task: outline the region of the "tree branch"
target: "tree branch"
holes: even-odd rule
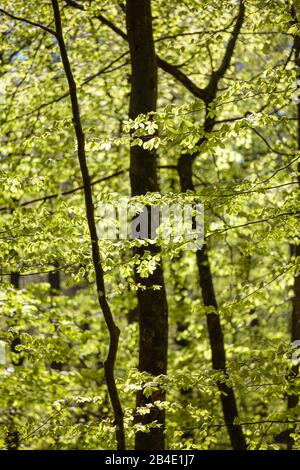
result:
[[[96,277],[96,284],[99,304],[103,314],[109,333],[110,340],[108,354],[104,366],[106,382],[111,403],[113,408],[116,428],[116,437],[118,450],[125,450],[125,438],[123,417],[123,413],[118,392],[115,381],[114,372],[114,367],[118,349],[119,338],[120,330],[115,324],[106,296],[104,281],[104,274],[101,262],[95,218],[93,200],[91,188],[89,172],[87,164],[85,145],[85,138],[82,126],[80,111],[77,94],[77,89],[70,63],[64,39],[58,0],[52,0],[52,6],[54,15],[56,30],[56,36],[58,43],[62,62],[69,88],[73,119],[74,128],[77,142],[77,155],[81,171],[85,201],[86,211],[86,215],[90,236],[93,263]]]
[[[295,216],[293,217],[299,216],[300,212],[300,211],[295,211],[297,212],[290,212],[282,213],[266,218],[256,220],[247,222],[243,224],[234,225],[226,227],[222,229],[217,229],[207,235],[206,238],[209,238],[217,234],[221,234],[234,229],[246,227],[252,225],[258,224],[265,223],[280,217]]]
[[[186,89],[190,91],[193,95],[202,100],[205,101],[207,100],[207,94],[205,90],[199,87],[185,74],[177,67],[171,64],[157,56],[157,63],[160,68],[166,72],[171,75],[177,80],[184,85]]]
[[[1,8],[0,9],[0,13],[1,13],[7,16],[12,19],[16,20],[17,21],[21,21],[33,26],[37,27],[49,33],[50,34],[55,36],[56,34],[56,32],[50,28],[43,25],[39,23],[35,22],[32,21],[25,18],[20,17],[10,13]]]
[[[222,78],[229,67],[233,54],[238,37],[244,20],[245,13],[245,9],[244,0],[240,0],[239,12],[237,16],[235,25],[233,30],[232,35],[228,43],[224,57],[220,66],[215,73],[215,74],[219,79]]]
[[[158,56],[157,56],[157,65],[163,70],[171,75],[180,82],[190,91],[197,97],[203,100],[207,99],[206,92],[200,88],[191,81],[188,76],[181,71],[175,66],[167,62]],[[118,35],[128,42],[127,34],[112,22],[102,15],[100,14],[95,16],[100,22],[107,26]],[[71,0],[66,0],[67,5],[84,11],[84,7]]]

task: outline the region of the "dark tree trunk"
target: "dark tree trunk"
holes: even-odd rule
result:
[[[213,307],[216,313],[211,313],[206,315],[207,324],[212,355],[212,363],[215,370],[223,371],[225,379],[228,377],[226,369],[226,357],[223,333],[220,318],[217,312],[218,308],[210,266],[207,246],[205,243],[202,249],[197,251],[197,263],[199,275],[199,279],[203,302],[206,307]],[[205,89],[199,91],[195,85],[185,84],[186,80],[179,75],[177,71],[173,71],[175,77],[180,81],[197,96],[203,100],[208,111],[209,107],[217,96],[218,84],[230,66],[237,39],[244,21],[245,13],[245,4],[244,0],[240,0],[239,5],[239,10],[233,31],[221,63],[219,68],[215,71],[213,71],[209,82]],[[221,394],[221,400],[224,418],[232,446],[233,450],[246,450],[247,446],[244,434],[240,425],[235,425],[234,421],[238,416],[238,412],[237,405],[233,389],[221,381],[218,384],[218,388]],[[178,164],[178,168],[182,193],[188,190],[195,191],[193,180],[192,171],[193,163],[199,152],[191,154],[185,154],[180,157]],[[203,129],[207,133],[211,132],[215,125],[215,118],[210,118],[207,111],[206,113]],[[204,142],[205,136],[198,143],[199,146]]]
[[[300,340],[300,276],[299,274],[294,277],[293,292],[291,328],[291,340],[292,342]],[[300,150],[300,88],[299,84],[300,76],[300,39],[299,35],[296,35],[294,40],[295,62],[297,77],[297,106],[296,104],[297,112],[297,149]],[[299,392],[288,395],[288,409],[293,409],[298,405],[299,399]],[[294,378],[298,378],[299,372],[299,364],[294,364],[289,373],[289,378],[292,384]],[[300,258],[300,250],[299,239],[297,244],[290,245],[291,251],[291,255],[296,258]],[[294,24],[298,24],[297,11],[292,7],[292,15],[294,19]],[[294,440],[289,436],[287,445],[290,450],[293,446]],[[298,176],[299,190],[300,188],[300,163],[298,163]]]
[[[292,342],[300,340],[300,274],[294,277],[293,292],[292,309],[291,328],[291,340]],[[288,396],[288,408],[291,409],[296,407],[299,401],[299,394],[295,393]],[[289,378],[291,381],[298,376],[299,372],[299,363],[292,366],[289,376]],[[296,257],[300,257],[300,245],[291,245],[291,253]]]
[[[197,251],[196,257],[199,275],[199,281],[204,305],[215,309],[216,313],[211,313],[206,315],[207,324],[212,355],[212,363],[215,370],[224,371],[224,377],[227,378],[226,365],[226,357],[223,333],[220,318],[217,312],[218,308],[210,266],[207,246],[205,243],[201,249]],[[234,419],[238,417],[238,412],[237,405],[233,389],[225,383],[220,381],[217,385],[221,395],[221,400],[224,418],[232,446],[234,450],[247,450],[246,441],[241,426],[234,424]],[[192,176],[192,170],[193,156],[188,155],[184,155],[180,158],[178,166],[182,193],[188,190],[195,191]],[[206,131],[212,130],[213,122],[207,120]]]
[[[59,265],[58,263],[54,263],[55,269],[48,274],[48,280],[50,287],[50,292],[52,297],[57,295],[59,293],[60,289],[60,276]],[[63,370],[63,364],[60,362],[52,361],[50,365],[52,369],[59,370],[59,371]],[[55,325],[56,334],[58,331],[57,325]]]
[[[300,276],[299,274],[294,278],[293,293],[292,310],[291,333],[291,338],[292,342],[300,339]],[[294,47],[295,51],[295,62],[297,73],[297,77],[299,81],[300,77],[300,38],[297,34],[295,37]],[[297,83],[298,98],[297,107],[297,149],[300,150],[300,87]],[[291,395],[288,399],[288,404],[289,408],[294,408],[298,403],[299,399],[298,395]],[[299,243],[291,246],[291,252],[292,256],[296,257],[300,257],[300,247]],[[294,376],[297,376],[299,372],[299,365],[295,365],[292,372]],[[300,189],[300,174],[298,174],[298,179],[299,187]],[[300,173],[300,163],[298,163],[298,173]],[[296,13],[294,10],[294,15],[296,17]],[[295,19],[297,24],[297,17]]]
[[[18,333],[15,333],[15,335],[12,341],[10,346],[11,352],[15,354],[16,355],[12,361],[14,366],[22,366],[24,362],[24,358],[16,348],[18,346],[21,344],[21,341]],[[13,272],[10,277],[11,277],[11,284],[16,288],[14,289],[19,289],[20,287],[20,274],[17,272]]]
[[[85,137],[82,126],[80,110],[77,93],[77,86],[74,78],[65,43],[58,0],[52,0],[52,5],[55,24],[55,32],[50,31],[56,38],[59,47],[61,59],[68,84],[70,98],[72,110],[73,123],[77,144],[77,156],[81,172],[84,194],[86,214],[86,218],[89,231],[91,246],[93,265],[96,277],[96,283],[98,300],[109,334],[109,348],[104,367],[106,382],[111,403],[113,408],[116,430],[117,450],[124,450],[126,446],[125,439],[123,412],[114,375],[114,368],[118,350],[120,330],[116,325],[109,305],[107,300],[104,279],[104,274],[101,261],[96,224],[92,191],[91,187],[89,171],[87,163],[85,143]]]
[[[52,293],[54,293],[61,290],[60,282],[60,274],[59,267],[58,263],[54,263],[55,268],[53,271],[49,272],[48,279]]]
[[[15,423],[15,415],[17,410],[11,408],[9,411],[9,416],[8,429],[5,440],[7,450],[18,450],[20,442],[20,437],[19,432],[16,428]],[[20,354],[20,352],[15,348],[22,343],[21,342],[18,334],[17,333],[12,341],[10,347],[11,352],[17,355],[12,361],[14,366],[23,366],[24,358]],[[13,285],[15,289],[20,289],[20,274],[17,272],[13,272],[10,277],[11,284]]]
[[[18,450],[20,442],[20,438],[19,433],[14,427],[14,424],[12,420],[9,425],[9,428],[5,438],[6,450],[13,451],[14,451]]]
[[[20,285],[20,274],[17,272],[13,272],[10,277],[11,277],[11,284],[17,289],[19,289]]]
[[[138,115],[147,113],[156,110],[157,90],[157,67],[152,30],[151,0],[126,0],[126,15],[127,33],[130,49],[132,71],[131,76],[130,119],[135,119]],[[141,278],[137,272],[135,274],[136,282],[143,284],[147,289],[138,291],[139,323],[140,330],[139,351],[139,369],[155,376],[167,373],[168,315],[167,302],[163,274],[162,264],[159,263],[154,273],[145,279]],[[150,151],[134,145],[130,150],[130,181],[133,196],[144,194],[148,192],[157,192],[159,188],[157,174],[157,157],[155,151]],[[145,424],[156,421],[161,427],[152,429],[148,433],[138,432],[136,436],[135,449],[159,450],[164,448],[165,413],[153,405],[151,413],[137,418],[140,423]],[[165,391],[159,390],[147,398],[140,392],[137,396],[137,407],[142,407],[157,400],[165,400]],[[153,255],[159,253],[158,247],[152,246],[146,248]],[[145,249],[141,248],[135,251],[142,257]],[[161,290],[153,290],[152,285],[161,285]]]

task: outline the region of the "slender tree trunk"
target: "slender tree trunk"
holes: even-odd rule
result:
[[[223,333],[220,318],[217,312],[218,308],[210,265],[207,246],[205,243],[202,248],[196,254],[200,286],[204,305],[207,307],[213,307],[216,313],[210,313],[206,315],[212,358],[213,369],[224,372],[224,377],[229,378],[226,369],[226,357]],[[221,400],[224,418],[232,446],[234,450],[244,450],[247,448],[246,441],[241,426],[234,424],[234,420],[238,417],[238,412],[237,405],[233,389],[223,382],[219,381],[217,385],[221,395]],[[188,190],[195,191],[192,176],[192,167],[193,157],[184,154],[179,161],[179,171],[182,193]],[[214,126],[212,122],[206,127],[206,131]]]
[[[202,249],[197,251],[197,263],[199,275],[199,281],[202,294],[203,302],[206,307],[213,307],[216,313],[211,313],[206,315],[207,324],[212,355],[212,362],[214,370],[223,371],[225,378],[229,377],[226,370],[226,357],[223,333],[220,318],[217,312],[218,308],[210,266],[208,250],[205,243]],[[216,97],[218,89],[218,84],[230,66],[231,60],[235,47],[237,39],[244,21],[245,13],[245,4],[244,0],[240,0],[239,5],[239,11],[232,34],[227,46],[223,59],[219,68],[215,71],[213,71],[209,82],[205,89],[201,91],[202,96],[198,96],[204,101],[206,108],[206,115],[203,127],[205,132],[208,133],[212,131],[215,125],[215,118],[208,117],[208,109]],[[220,381],[217,385],[221,395],[221,400],[224,418],[233,450],[246,450],[247,446],[244,434],[240,425],[233,424],[236,417],[238,419],[238,412],[237,405],[233,389],[226,384]],[[178,164],[178,168],[182,193],[188,190],[195,191],[192,174],[192,170],[194,159],[198,156],[198,152],[191,154],[185,154],[180,157]],[[196,87],[191,85],[189,80],[189,88],[194,94],[199,92]],[[204,141],[205,137],[198,142],[199,146]],[[178,80],[183,81],[179,75]]]
[[[20,442],[20,436],[15,424],[15,415],[17,410],[10,408],[9,411],[9,417],[8,428],[7,433],[5,438],[6,448],[8,450],[18,450]],[[20,345],[21,343],[18,333],[12,341],[11,346],[10,344],[10,349],[12,353],[18,354],[17,359],[13,360],[13,366],[22,366],[24,359],[20,354],[19,350],[16,350],[16,346]],[[13,272],[10,277],[10,280],[15,289],[19,289],[20,285],[20,276],[18,272]]]
[[[291,325],[291,342],[298,341],[300,340],[300,275],[296,275],[294,279],[293,290],[292,310]],[[288,410],[296,407],[299,401],[299,393],[295,393],[288,396]],[[292,366],[289,377],[291,381],[298,376],[299,372],[299,363]],[[296,257],[300,257],[300,245],[291,245],[291,252],[292,256]]]
[[[292,307],[291,330],[291,340],[292,342],[300,340],[300,273],[294,277]],[[300,88],[299,84],[300,76],[300,36],[296,34],[294,41],[295,59],[295,63],[297,78],[297,102],[296,106],[297,112],[297,148],[300,152]],[[288,395],[288,409],[290,410],[296,407],[299,402],[299,393],[300,392]],[[289,375],[291,382],[299,375],[299,363],[292,366]],[[300,258],[300,244],[298,243],[290,246],[292,256],[296,258]],[[292,15],[294,18],[296,24],[298,24],[297,15],[297,10],[293,6],[292,11]],[[293,439],[289,436],[287,445],[290,450],[292,448],[294,443]],[[300,188],[300,163],[298,163],[298,178],[299,190]]]
[[[60,276],[59,265],[56,261],[54,264],[55,268],[56,269],[48,273],[48,281],[50,286],[50,290],[51,298],[55,296],[59,293],[60,289]],[[53,369],[61,371],[63,368],[63,363],[54,361],[52,361],[50,366]],[[55,329],[57,335],[58,333],[59,335],[57,325],[55,325]]]
[[[13,365],[16,366],[22,366],[24,361],[24,359],[21,354],[20,356],[20,351],[17,350],[16,347],[21,344],[21,341],[18,333],[16,333],[14,339],[13,339],[10,347],[11,351],[12,352],[18,355],[18,357],[17,358],[13,360]],[[19,289],[20,287],[20,276],[19,272],[13,272],[10,277],[11,277],[11,283],[14,287],[15,289]]]
[[[59,6],[57,0],[52,0],[52,5],[55,23],[55,35],[59,46],[61,58],[68,84],[73,116],[73,122],[77,143],[77,154],[80,167],[84,192],[86,211],[86,215],[90,237],[93,263],[96,277],[96,284],[99,304],[103,314],[109,333],[110,339],[108,355],[104,365],[105,375],[106,381],[111,402],[113,408],[116,428],[116,434],[117,448],[121,450],[125,449],[125,438],[123,418],[123,413],[114,376],[114,367],[118,349],[119,336],[120,332],[114,321],[106,296],[104,281],[104,275],[101,262],[95,218],[93,200],[90,182],[90,178],[86,160],[85,139],[81,121],[80,111],[77,94],[77,88],[69,60],[67,51],[63,35]]]
[[[49,282],[52,293],[52,294],[58,291],[60,291],[61,287],[60,280],[60,276],[59,265],[60,264],[56,263],[54,265],[56,269],[49,273],[48,276],[48,282]]]
[[[20,276],[19,272],[13,272],[10,277],[11,283],[16,289],[19,289],[20,285]]]
[[[293,292],[292,310],[291,333],[291,338],[292,342],[300,339],[300,276],[299,274],[294,277]],[[296,35],[294,44],[295,54],[295,64],[297,72],[297,80],[300,80],[300,36]],[[297,85],[298,99],[296,107],[297,107],[297,148],[300,152],[300,87],[298,83]],[[299,399],[298,395],[290,395],[288,399],[288,408],[294,408],[298,403]],[[291,246],[291,254],[296,258],[300,257],[300,243]],[[293,368],[293,375],[297,376],[299,372],[299,365],[295,365]],[[298,178],[299,190],[300,188],[300,163],[298,163]],[[296,15],[296,12],[293,13]]]
[[[134,119],[141,114],[145,114],[156,110],[157,90],[157,65],[154,46],[152,27],[151,0],[126,0],[126,13],[127,35],[129,43],[132,69],[131,76],[130,118]],[[135,274],[136,282],[143,284],[147,289],[138,289],[139,325],[140,329],[139,350],[139,369],[155,376],[167,373],[168,312],[162,265],[160,262],[152,275],[145,279],[141,278],[137,272]],[[144,194],[148,192],[157,192],[159,188],[157,174],[157,157],[155,151],[150,151],[134,145],[130,150],[130,175],[131,187],[133,196]],[[147,424],[156,421],[161,427],[151,428],[149,433],[141,432],[136,433],[135,449],[157,450],[164,449],[165,413],[154,405],[155,400],[165,400],[165,392],[160,390],[145,398],[142,390],[137,396],[137,408],[152,404],[150,413],[136,418],[140,423]],[[146,248],[153,255],[159,253],[159,248],[152,245]],[[141,248],[135,251],[142,257],[145,250]],[[153,290],[152,285],[161,285],[161,290]]]

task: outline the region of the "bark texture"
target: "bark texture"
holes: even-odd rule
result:
[[[154,45],[152,27],[151,0],[126,0],[126,21],[131,60],[131,84],[130,107],[130,118],[134,119],[141,114],[145,114],[156,110],[157,92],[157,63]],[[140,335],[139,344],[139,370],[156,376],[167,373],[168,312],[162,265],[161,261],[152,275],[145,279],[141,278],[137,272],[135,274],[136,282],[142,284],[146,289],[139,289],[137,294],[138,298]],[[155,152],[136,146],[130,148],[130,177],[132,196],[140,195],[150,192],[157,192],[159,188],[157,173],[157,157]],[[152,428],[149,433],[140,432],[136,433],[135,449],[157,450],[164,449],[164,443],[165,413],[153,404],[156,400],[165,400],[165,393],[162,389],[147,398],[142,392],[137,394],[137,408],[152,403],[151,413],[137,418],[138,422],[146,424],[156,421],[160,427]],[[159,253],[158,247],[150,246],[145,249],[153,255]],[[141,248],[136,250],[139,256],[143,256],[145,250]],[[152,285],[161,285],[161,290],[153,290]]]

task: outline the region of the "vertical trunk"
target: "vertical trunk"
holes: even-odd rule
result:
[[[291,333],[291,338],[292,342],[300,340],[300,276],[299,274],[294,277],[293,292],[292,310]],[[290,409],[296,406],[299,400],[298,395],[290,396],[288,401]],[[300,245],[294,245],[290,248],[292,248],[293,256],[300,257]],[[299,365],[293,367],[293,375],[297,376],[299,371]]]
[[[206,315],[207,324],[212,355],[212,360],[213,368],[224,373],[225,378],[229,377],[226,370],[226,357],[223,333],[220,318],[217,312],[218,308],[210,266],[208,250],[205,243],[203,248],[197,251],[197,263],[199,275],[199,281],[202,294],[203,302],[206,307],[213,307],[216,313],[211,313]],[[231,37],[228,44],[220,66],[216,71],[213,71],[209,82],[207,86],[202,92],[205,105],[207,110],[217,96],[218,84],[230,66],[237,39],[244,21],[245,13],[245,4],[244,0],[240,0],[239,5],[239,11]],[[217,383],[220,393],[224,419],[230,439],[233,450],[246,450],[247,446],[244,434],[240,425],[235,425],[234,421],[238,416],[238,412],[237,405],[233,389],[221,381]],[[181,191],[184,192],[188,190],[195,191],[192,174],[192,169],[193,163],[198,153],[182,155],[179,160],[178,167],[181,187]],[[203,127],[206,133],[211,132],[215,125],[215,118],[210,118],[207,112]],[[205,137],[197,143],[200,145]]]
[[[298,274],[294,279],[293,291],[292,312],[292,319],[291,336],[292,342],[300,339],[300,275]],[[298,93],[297,110],[297,149],[300,150],[300,87],[298,83],[300,76],[300,38],[297,34],[295,37],[294,47],[295,51],[295,64],[297,72],[297,89]],[[290,409],[296,406],[299,400],[298,395],[291,395],[288,401]],[[300,257],[300,245],[299,244],[291,246],[291,251],[292,255],[296,257]],[[299,365],[293,367],[293,373],[295,376],[298,375],[299,369]],[[298,163],[298,178],[299,190],[300,188],[300,163]]]
[[[126,21],[132,68],[131,77],[130,118],[134,119],[140,114],[144,114],[156,110],[157,90],[157,68],[152,29],[151,0],[126,0]],[[135,273],[136,282],[143,284],[147,289],[138,291],[139,323],[140,330],[139,351],[139,369],[155,376],[166,374],[167,368],[168,312],[162,264],[158,263],[155,272],[146,279],[140,278],[139,273]],[[155,151],[150,151],[136,146],[130,148],[130,181],[133,196],[158,191],[157,165]],[[143,425],[155,421],[161,426],[157,428],[151,428],[149,433],[140,432],[136,434],[135,446],[137,450],[145,449],[152,450],[164,449],[165,412],[152,405],[150,414],[142,416],[138,419]],[[147,398],[140,392],[137,396],[137,408],[165,399],[165,391],[159,390]],[[159,252],[159,248],[151,245],[146,249],[154,255]],[[140,248],[136,250],[139,255],[143,257],[144,249]],[[161,290],[153,290],[152,285],[161,285]]]
[[[221,394],[221,400],[225,424],[226,424],[233,449],[238,450],[247,448],[245,438],[242,429],[240,425],[234,425],[234,419],[238,417],[238,412],[237,405],[233,389],[223,382],[219,382],[218,387]],[[213,369],[223,371],[226,378],[228,377],[226,370],[226,357],[223,332],[220,320],[218,313],[211,313],[206,315],[207,324],[212,354],[212,359]],[[204,306],[212,306],[217,311],[218,307],[214,289],[207,248],[205,244],[202,249],[197,251],[197,262],[200,279],[200,284]]]
[[[291,328],[291,340],[292,342],[300,340],[300,273],[294,277],[293,292]],[[300,88],[299,84],[300,74],[300,39],[299,35],[296,35],[294,41],[295,59],[295,63],[297,78],[297,106],[296,104],[297,112],[297,149],[300,150]],[[295,393],[288,396],[288,409],[293,409],[298,405],[299,399],[299,393]],[[299,364],[295,364],[290,371],[289,377],[291,381],[299,375]],[[291,246],[291,254],[297,258],[300,258],[300,246],[299,243]],[[298,23],[297,18],[297,10],[292,7],[292,15],[294,18],[296,24]],[[289,436],[288,443],[288,448],[292,448],[293,444],[293,439]],[[298,176],[299,190],[300,188],[300,163],[298,163]]]
[[[16,347],[21,344],[20,338],[18,333],[15,333],[14,339],[12,341],[10,348],[13,353],[18,355],[13,361],[13,365],[16,366],[22,366],[24,361],[24,359],[21,354],[20,356],[20,351],[17,350]],[[17,272],[13,272],[11,275],[11,283],[14,287],[15,289],[19,289],[20,287],[20,274]]]
[[[50,287],[50,291],[51,297],[55,296],[59,293],[60,289],[60,271],[58,270],[59,266],[59,265],[56,261],[54,264],[55,268],[56,269],[48,273],[48,280]],[[61,371],[63,368],[63,364],[60,362],[52,361],[50,367],[53,369]],[[55,330],[58,335],[58,329],[56,324],[55,326]]]
[[[15,422],[15,415],[17,410],[9,409],[9,415],[8,428],[5,440],[7,450],[18,450],[20,441],[19,431],[16,429]],[[10,277],[10,280],[15,289],[19,289],[20,285],[20,276],[18,272],[13,272]],[[10,346],[11,352],[19,355],[19,351],[16,350],[16,346],[20,345],[21,343],[20,339],[18,335],[16,335],[13,340]],[[13,366],[22,366],[24,360],[21,356],[13,360]]]
[[[186,439],[193,439],[194,434],[193,423],[194,419],[191,417],[187,407],[193,399],[194,391],[193,387],[189,387],[188,389],[184,388],[180,388],[180,406],[182,410],[182,419],[187,423],[186,427],[187,429],[182,435],[181,440],[183,444]],[[191,341],[187,338],[184,337],[180,338],[181,333],[186,332],[189,326],[189,321],[186,320],[186,312],[184,308],[181,308],[181,320],[177,321],[176,326],[176,333],[175,342],[179,349],[179,354],[183,353],[185,349],[191,345]],[[180,299],[177,304],[183,306],[184,296],[185,287],[181,286],[179,281],[180,269],[178,266],[172,264],[170,273],[174,283],[174,291],[172,295],[180,295]],[[177,259],[180,260],[181,256]],[[185,282],[188,280],[186,278]]]
[[[55,293],[55,291],[60,291],[60,276],[59,265],[58,263],[54,263],[54,265],[56,269],[48,273],[48,282],[49,282],[52,293]]]
[[[19,289],[20,285],[20,274],[17,272],[13,272],[10,277],[11,283],[16,289]]]
[[[292,309],[291,326],[291,342],[298,341],[300,340],[300,276],[299,274],[294,278],[293,291]],[[296,407],[299,401],[299,397],[298,393],[288,395],[288,410]],[[299,363],[292,366],[289,376],[289,378],[291,381],[298,376],[299,372]],[[300,257],[300,245],[291,245],[291,254],[296,257]]]
[[[205,243],[202,249],[198,250],[196,256],[199,275],[199,281],[204,305],[215,309],[216,313],[211,313],[206,315],[207,324],[212,355],[212,363],[215,370],[224,372],[224,376],[228,377],[226,370],[226,357],[223,333],[220,318],[217,312],[218,307],[213,282],[210,266],[207,246]],[[238,412],[237,405],[233,389],[223,382],[218,382],[218,386],[221,396],[221,401],[225,423],[228,431],[233,450],[247,450],[246,441],[241,426],[234,424],[234,419],[238,417]],[[192,166],[195,155],[182,155],[179,160],[178,167],[182,193],[188,190],[195,191],[192,175]],[[208,132],[212,130],[214,123],[211,119],[206,119],[205,131]]]
[[[62,28],[61,18],[58,0],[52,0],[52,5],[55,23],[55,36],[57,40],[60,52],[61,59],[68,84],[70,98],[72,110],[73,122],[77,145],[77,155],[80,168],[83,186],[85,202],[86,216],[90,239],[93,265],[95,273],[98,300],[109,334],[109,348],[106,360],[104,364],[104,368],[107,387],[114,414],[116,430],[116,438],[118,450],[125,450],[125,439],[123,413],[114,375],[114,369],[118,348],[120,331],[116,325],[109,305],[107,301],[104,279],[104,274],[101,262],[94,208],[89,171],[87,164],[85,141],[85,137],[82,126],[80,110],[77,93],[77,86],[73,74],[67,51]]]
[[[250,275],[251,269],[252,257],[251,255],[247,255],[245,258],[246,265],[245,268],[246,272],[245,273],[245,281],[246,283],[250,283]],[[253,327],[253,332],[257,331],[257,327],[259,326],[259,320],[256,314],[256,309],[254,308],[252,308],[249,313],[252,318],[251,323],[250,321],[250,326]]]

